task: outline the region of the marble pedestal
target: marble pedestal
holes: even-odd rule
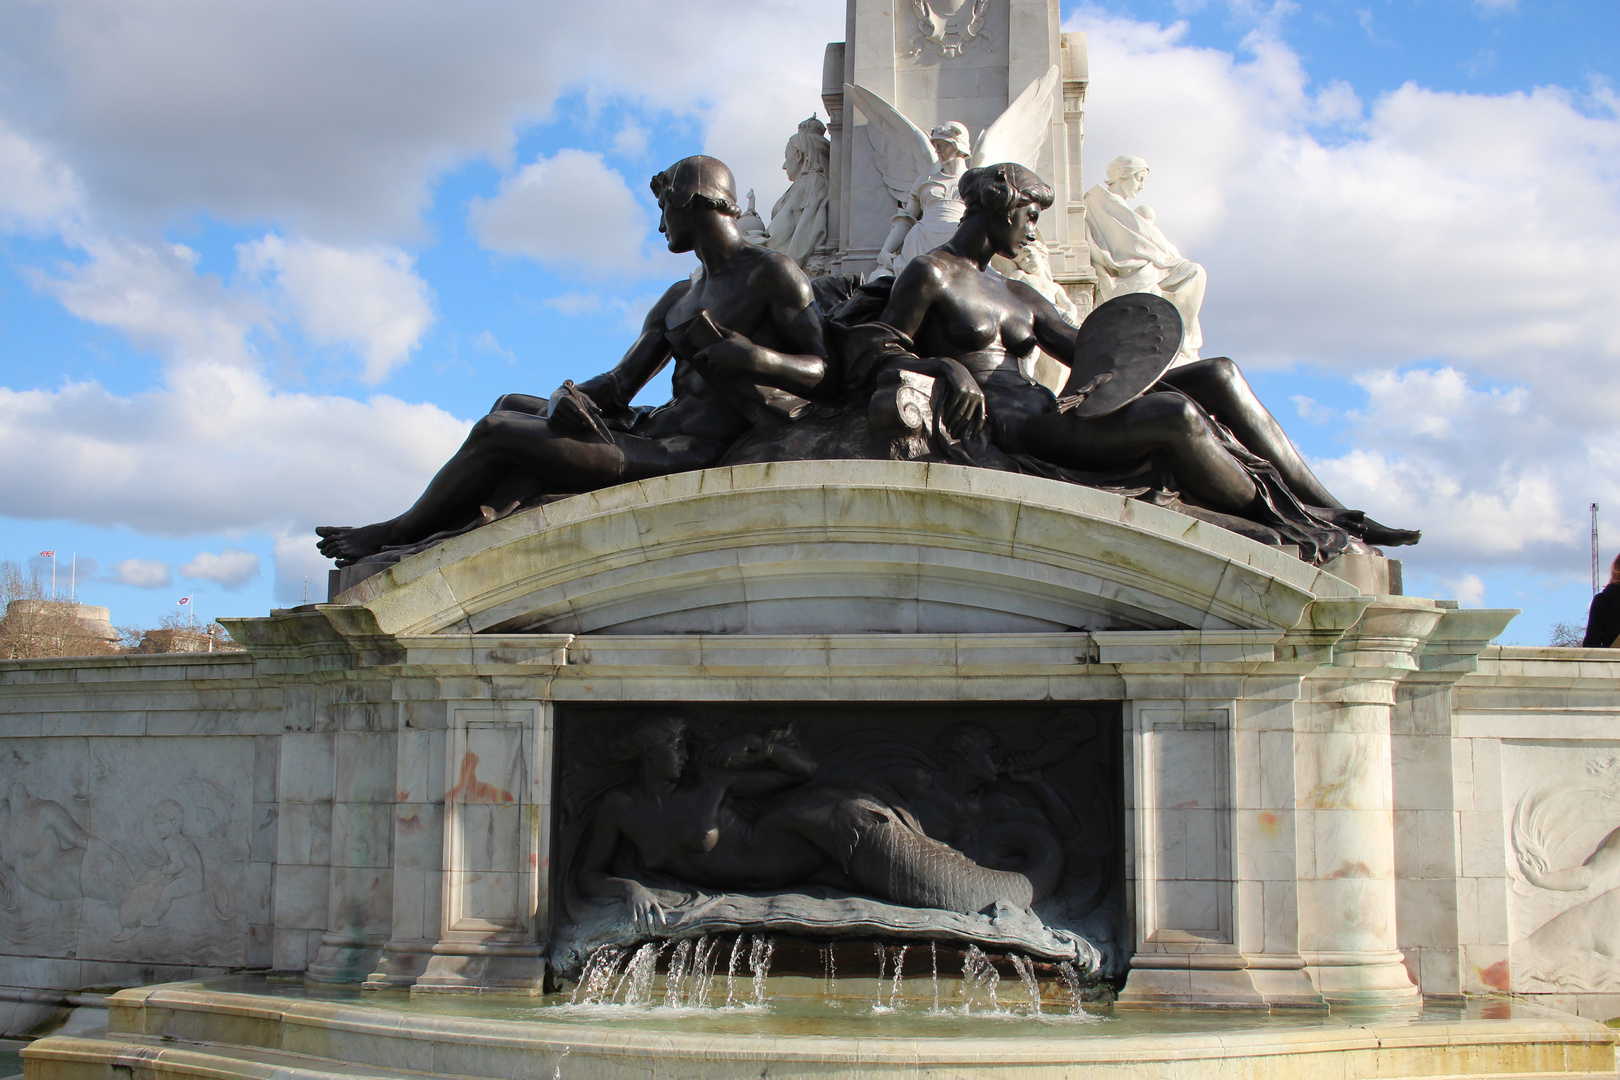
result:
[[[1119,722],[1124,918],[1112,943],[1128,963],[1120,1004],[1314,1008],[1411,1002],[1417,995],[1532,993],[1603,1018],[1620,1013],[1620,970],[1587,944],[1607,941],[1605,886],[1563,892],[1533,885],[1522,868],[1539,851],[1551,869],[1581,865],[1620,821],[1612,747],[1620,737],[1620,663],[1602,651],[1489,647],[1510,614],[1380,593],[1166,509],[1035,478],[916,463],[806,462],[718,469],[609,489],[518,515],[406,561],[321,605],[232,622],[245,654],[0,662],[0,778],[12,807],[6,851],[22,851],[21,822],[59,814],[99,846],[58,845],[52,865],[117,853],[133,871],[172,799],[206,869],[202,887],[158,911],[134,877],[78,875],[82,894],[61,898],[41,864],[8,865],[17,909],[0,911],[0,990],[47,1012],[80,990],[255,967],[411,993],[541,990],[553,916],[552,790],[557,714],[598,703],[719,703],[838,710],[852,703],[941,703],[991,716],[1008,703],[1101,703]]]
[[[623,486],[544,507],[485,528],[360,582],[328,605],[235,625],[258,652],[295,654],[319,638],[358,661],[444,759],[438,940],[393,933],[366,985],[435,990],[538,987],[548,899],[549,732],[558,706],[611,701],[887,701],[994,702],[1058,700],[1123,702],[1131,970],[1120,1004],[1307,1007],[1411,1001],[1418,993],[1398,953],[1390,734],[1396,687],[1443,639],[1445,655],[1480,648],[1511,613],[1469,618],[1463,640],[1449,630],[1462,616],[1429,600],[1375,595],[1287,555],[1164,510],[1079,487],[946,466],[888,462],[806,462],[721,469]],[[470,837],[494,827],[505,838],[493,863],[469,864]],[[333,899],[333,911],[375,905],[379,926],[389,897]]]

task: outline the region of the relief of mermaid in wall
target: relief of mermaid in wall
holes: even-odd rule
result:
[[[671,711],[647,714],[600,741],[593,758],[615,780],[598,783],[595,795],[577,802],[577,846],[565,852],[564,927],[553,943],[552,968],[566,974],[593,946],[742,930],[761,930],[814,936],[855,934],[995,942],[1096,968],[1101,958],[1088,940],[1045,924],[1033,909],[1051,893],[1063,865],[1028,857],[1042,845],[1019,844],[1009,858],[977,843],[997,865],[987,865],[942,838],[952,829],[925,826],[918,817],[938,818],[937,807],[882,772],[880,746],[869,746],[865,769],[820,762],[794,737],[792,727],[754,723],[741,730]]]
[[[818,766],[782,732],[738,735],[717,744],[695,761],[689,757],[685,720],[665,715],[632,727],[621,739],[620,753],[639,764],[638,781],[607,793],[598,809],[584,854],[578,886],[584,895],[624,899],[633,918],[650,926],[663,920],[662,904],[642,881],[610,872],[623,847],[646,869],[692,884],[726,890],[767,890],[809,883],[848,887],[896,904],[974,914],[999,904],[1025,910],[1035,898],[1028,876],[980,866],[955,849],[926,835],[911,815],[851,786],[812,782]],[[742,799],[761,800],[753,815],[743,813]]]

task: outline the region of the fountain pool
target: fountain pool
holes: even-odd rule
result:
[[[130,1077],[301,1078],[442,1076],[550,1078],[554,1080],[801,1077],[1137,1078],[1174,1080],[1231,1075],[1255,1080],[1489,1076],[1614,1076],[1613,1032],[1576,1016],[1508,1001],[1431,1002],[1406,1008],[1263,1013],[1220,1010],[1128,1010],[1090,1004],[1062,1006],[1060,994],[1031,998],[1021,980],[1004,986],[993,1006],[972,980],[944,980],[937,1008],[927,974],[900,978],[843,980],[835,994],[817,992],[815,979],[767,977],[756,1002],[752,977],[731,1005],[672,1003],[669,979],[655,975],[637,1002],[571,1000],[574,996],[435,995],[350,990],[249,977],[143,987],[112,995],[108,1032],[57,1036],[35,1042],[24,1054],[28,1080]]]

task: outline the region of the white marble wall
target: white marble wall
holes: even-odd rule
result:
[[[50,1018],[62,991],[271,964],[273,883],[276,860],[278,695],[252,680],[252,662],[239,655],[211,657],[104,658],[72,665],[56,661],[12,663],[0,675],[0,1026],[15,1033]]]
[[[1466,677],[1457,687],[1451,719],[1453,778],[1457,807],[1457,923],[1463,990],[1504,990],[1537,996],[1602,1019],[1620,1014],[1620,881],[1600,851],[1620,823],[1620,657],[1609,650],[1499,649],[1483,656],[1478,674]],[[1552,888],[1531,882],[1526,865],[1565,879]],[[1583,874],[1567,874],[1590,860],[1592,869]]]
[[[1140,504],[1019,477],[982,478],[932,466],[849,473],[831,512],[818,465],[727,470],[633,486],[545,508],[544,531],[513,518],[370,581],[345,602],[238,624],[249,654],[0,662],[0,1027],[26,1031],[72,991],[255,967],[417,990],[538,989],[548,920],[552,703],[640,701],[1123,701],[1132,970],[1124,1002],[1301,1005],[1505,991],[1537,995],[1603,1017],[1620,1014],[1616,885],[1599,853],[1620,822],[1620,661],[1601,651],[1485,648],[1509,613],[1464,611],[1416,598],[1372,597],[1273,552]],[[742,519],[724,507],[747,507],[764,528],[820,530],[822,562],[865,557],[838,530],[909,531],[916,565],[938,563],[929,543],[984,553],[956,561],[965,605],[1019,604],[1024,584],[1004,572],[1004,550],[1073,593],[1075,611],[1104,603],[1200,622],[1198,627],[1026,633],[843,633],[836,599],[805,607],[810,623],[783,634],[557,634],[468,632],[555,591],[635,587],[602,563],[631,562],[598,545],[555,543],[579,531],[634,547],[648,567],[637,602],[661,619],[708,594],[665,588],[658,559],[744,543],[713,525]],[[778,577],[772,602],[818,596],[815,575]],[[1526,876],[1527,859],[1544,875],[1595,866],[1552,889]],[[942,540],[925,525],[950,515],[967,524]]]

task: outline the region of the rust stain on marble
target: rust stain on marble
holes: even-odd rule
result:
[[[515,802],[513,794],[496,786],[479,780],[476,773],[479,756],[469,750],[463,757],[460,766],[458,783],[447,792],[447,801],[459,800],[466,803],[486,803]]]

